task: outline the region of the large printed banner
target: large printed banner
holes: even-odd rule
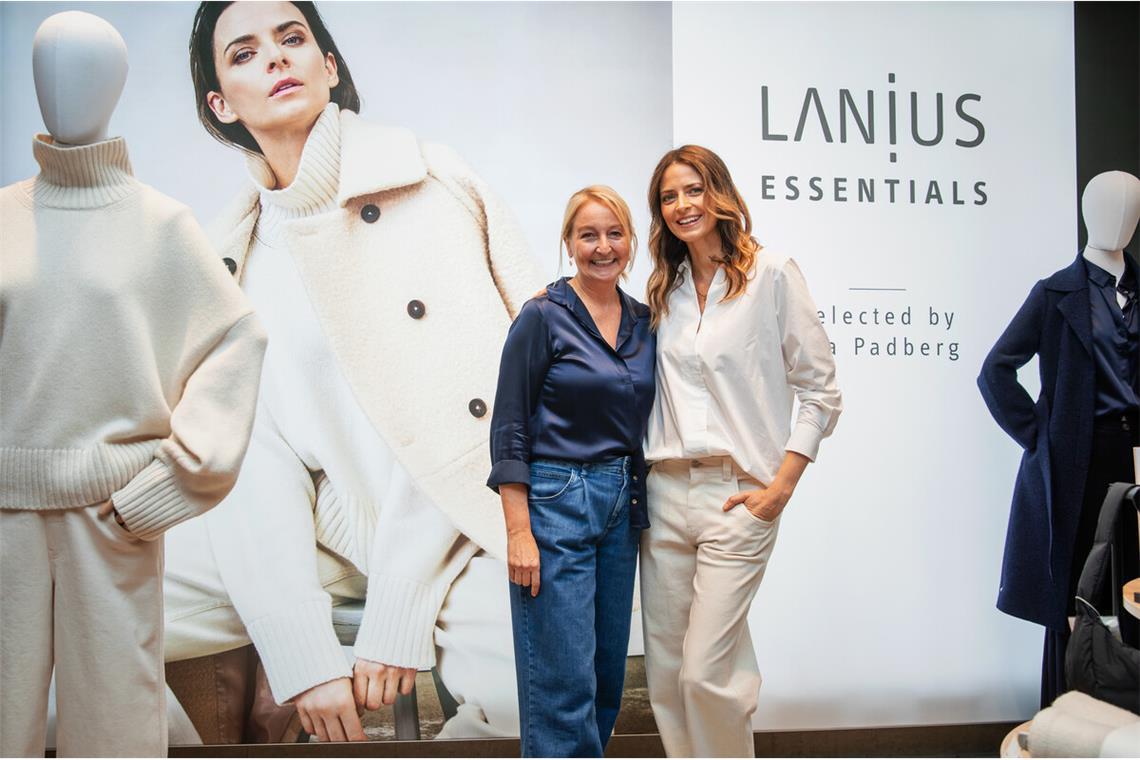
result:
[[[778,547],[749,619],[764,682],[755,723],[758,728],[800,728],[1023,719],[1037,708],[1042,628],[1004,616],[994,608],[1006,520],[1020,450],[992,423],[974,383],[983,357],[1036,280],[1066,264],[1075,254],[1075,157],[1072,10],[1067,4],[712,4],[676,3],[673,12],[674,142],[704,144],[722,154],[749,202],[759,241],[795,257],[804,271],[836,357],[846,412],[784,514]]]
[[[1024,720],[1037,706],[1042,630],[994,609],[1010,496],[1020,450],[992,423],[974,383],[983,357],[1036,280],[1076,255],[1073,30],[1070,4],[1002,3],[325,3],[318,5],[357,81],[369,121],[408,126],[422,138],[452,146],[512,211],[548,280],[559,273],[558,239],[564,201],[588,183],[609,183],[628,199],[643,246],[627,290],[641,298],[650,269],[645,188],[658,157],[671,146],[699,142],[723,156],[749,204],[758,240],[797,259],[807,279],[836,356],[846,411],[787,508],[774,556],[751,612],[750,625],[764,682],[754,725],[762,730]],[[248,182],[242,158],[208,137],[196,118],[185,49],[196,3],[0,3],[0,185],[35,174],[31,137],[43,128],[31,82],[31,41],[39,24],[54,12],[81,9],[110,20],[127,40],[132,70],[110,130],[126,137],[137,176],[189,205],[204,225]],[[642,652],[639,619],[630,653]]]

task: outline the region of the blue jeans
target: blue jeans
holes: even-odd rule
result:
[[[538,597],[531,597],[529,588],[511,584],[511,603],[523,757],[601,757],[620,708],[628,644],[634,579],[640,531],[629,528],[630,457],[623,457],[600,463],[582,464],[550,460],[533,461],[530,466],[529,510],[532,531],[539,549],[541,581]]]

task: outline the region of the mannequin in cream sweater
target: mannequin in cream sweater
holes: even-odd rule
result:
[[[482,484],[488,464],[487,437],[501,342],[518,307],[537,288],[538,278],[512,218],[474,174],[448,149],[418,141],[408,130],[372,125],[356,115],[358,100],[345,64],[311,4],[241,3],[201,6],[190,45],[201,120],[217,138],[248,150],[252,187],[215,226],[218,247],[265,322],[271,338],[253,438],[242,476],[226,503],[204,523],[188,525],[174,537],[167,571],[169,655],[184,660],[255,643],[276,702],[295,704],[306,731],[331,740],[364,738],[356,708],[376,708],[411,688],[416,671],[434,667],[461,707],[443,736],[504,735],[518,732],[501,509]],[[331,606],[350,600],[366,600],[351,664],[345,661],[332,626]]]
[[[126,49],[114,28],[89,14],[62,14],[46,21],[35,41],[33,64],[41,110],[51,135],[37,135],[32,148],[41,172],[34,178],[0,189],[0,271],[0,543],[2,547],[0,614],[0,755],[43,755],[49,681],[54,667],[57,685],[59,755],[165,755],[167,740],[162,642],[162,535],[166,530],[217,505],[236,480],[251,428],[266,337],[245,298],[228,277],[187,208],[134,179],[123,138],[106,138],[108,122],[126,78]],[[90,83],[82,93],[67,93],[78,58]]]

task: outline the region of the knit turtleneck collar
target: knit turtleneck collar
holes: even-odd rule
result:
[[[330,103],[324,110],[311,130],[304,147],[296,176],[290,186],[277,190],[271,189],[277,180],[265,159],[259,155],[249,156],[248,167],[250,177],[259,191],[261,210],[258,221],[259,236],[264,239],[282,222],[335,209],[340,170],[340,122],[338,105]]]
[[[95,208],[113,203],[134,192],[139,184],[133,175],[124,138],[119,137],[79,146],[57,145],[50,135],[39,134],[33,140],[33,154],[42,171],[30,182],[29,191],[38,204],[59,208]]]

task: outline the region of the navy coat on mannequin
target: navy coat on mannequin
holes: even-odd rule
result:
[[[1005,613],[1055,629],[1067,628],[1066,607],[1072,556],[1092,447],[1096,378],[1092,340],[1092,323],[1087,273],[1081,254],[1072,264],[1034,285],[1027,299],[985,359],[977,384],[994,419],[1024,450],[1016,481],[1006,540],[997,605]],[[1016,371],[1035,355],[1039,357],[1041,393],[1036,404],[1017,379]]]

